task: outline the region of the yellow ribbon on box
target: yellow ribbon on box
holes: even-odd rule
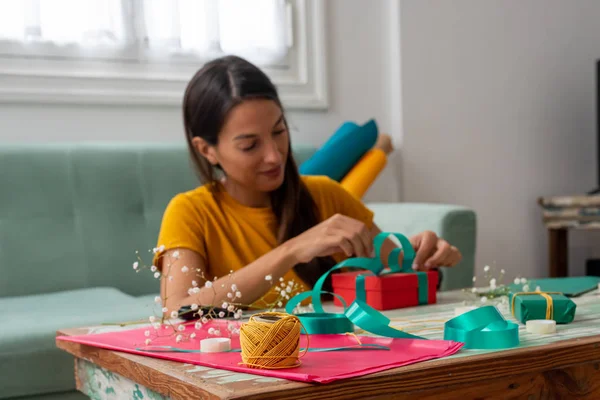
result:
[[[552,297],[550,295],[554,294],[559,295],[563,294],[560,292],[518,292],[513,294],[511,304],[511,311],[512,315],[516,317],[515,312],[515,300],[517,296],[522,295],[539,295],[546,299],[546,315],[545,319],[549,320],[554,318],[554,306]]]

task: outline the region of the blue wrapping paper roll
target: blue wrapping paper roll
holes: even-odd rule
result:
[[[341,181],[344,177],[360,159],[365,153],[375,145],[378,134],[378,126],[373,118],[363,125],[360,126],[352,122],[346,122],[342,124],[330,139],[307,160],[300,166],[299,171],[301,175],[325,175],[336,181]]]

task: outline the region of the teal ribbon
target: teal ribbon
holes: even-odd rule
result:
[[[301,348],[299,352],[323,352],[342,351],[365,350],[390,350],[389,347],[373,343],[368,343],[364,344],[349,346],[326,348],[309,348],[307,349]],[[150,352],[157,352],[155,353],[166,352],[191,353],[199,353],[208,354],[197,349],[187,349],[170,346],[149,346],[142,348],[136,348],[137,351]],[[237,353],[241,352],[241,349],[232,349],[224,352],[230,352]]]
[[[330,333],[326,327],[331,323],[333,329],[343,325],[347,330],[354,325],[368,332],[382,336],[397,338],[424,339],[424,338],[406,333],[389,326],[389,319],[366,303],[365,275],[370,274],[378,276],[390,273],[417,273],[419,285],[419,304],[426,304],[428,300],[428,278],[426,273],[413,271],[412,266],[415,255],[414,250],[408,239],[404,235],[396,233],[380,233],[374,238],[375,258],[350,258],[345,260],[333,267],[319,278],[311,291],[302,292],[290,299],[286,306],[286,312],[291,314],[298,304],[311,297],[316,313],[311,313],[309,319],[302,320],[303,314],[297,315],[302,323],[309,322],[311,318],[319,319],[319,324],[311,327],[312,333]],[[321,295],[328,292],[322,291],[324,282],[333,271],[348,267],[359,268],[365,270],[365,274],[358,275],[356,279],[356,300],[348,307],[344,306],[344,314],[329,314],[324,311],[321,301]],[[394,236],[400,243],[402,250],[398,248],[392,250],[388,256],[389,271],[384,271],[385,266],[381,261],[381,248],[388,236]],[[402,266],[398,262],[400,251],[404,252]]]
[[[342,314],[328,313],[305,313],[297,316],[304,328],[301,333],[312,334],[340,334],[354,331],[354,326],[346,316]]]
[[[504,319],[498,310],[493,306],[481,307],[458,316],[446,322],[444,328],[444,340],[450,340],[464,343],[464,348],[469,349],[501,349],[515,347],[519,345],[518,325]]]

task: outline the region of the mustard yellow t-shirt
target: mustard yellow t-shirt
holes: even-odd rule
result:
[[[207,279],[220,278],[242,268],[278,246],[277,237],[277,222],[271,208],[255,208],[242,205],[224,191],[213,193],[204,185],[190,191],[176,195],[170,202],[165,210],[158,239],[158,246],[165,245],[165,250],[176,248],[184,248],[196,252],[203,259],[206,269]],[[303,176],[302,179],[313,198],[320,213],[320,220],[323,221],[338,213],[361,221],[370,229],[373,224],[373,213],[359,200],[348,192],[337,182],[325,176]],[[283,277],[286,282],[292,280],[307,289],[306,284],[291,270]],[[277,292],[273,289],[262,298],[268,304],[276,298]],[[344,259],[343,255],[333,256],[338,262]]]

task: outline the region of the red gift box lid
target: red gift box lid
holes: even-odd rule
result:
[[[352,271],[332,274],[332,285],[334,289],[350,289],[354,290],[356,286],[355,280],[358,275],[365,274],[365,290],[382,291],[387,291],[410,288],[414,288],[418,287],[418,279],[416,273],[389,273],[377,276],[373,275],[366,271]],[[438,278],[438,271],[427,271],[429,285],[437,288]]]

